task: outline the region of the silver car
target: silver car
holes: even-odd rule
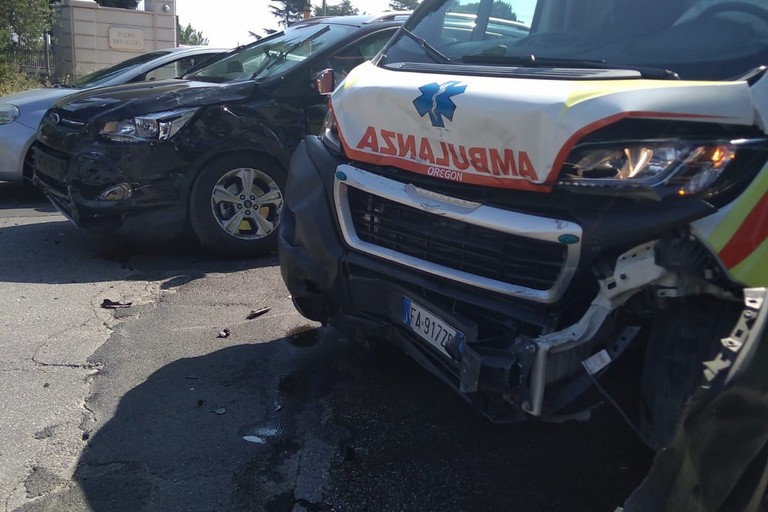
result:
[[[212,56],[228,51],[227,49],[202,46],[194,47],[170,48],[143,54],[85,76],[63,87],[44,88],[31,90],[13,94],[0,98],[0,181],[21,182],[24,178],[31,179],[30,146],[35,139],[38,126],[45,112],[59,99],[82,89],[136,82],[173,78],[184,74],[187,70]]]

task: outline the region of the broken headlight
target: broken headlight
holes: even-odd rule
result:
[[[175,134],[190,120],[198,108],[184,108],[168,111],[148,114],[122,120],[105,122],[99,133],[107,139],[118,142],[146,142],[167,140]]]
[[[728,167],[736,157],[739,141],[699,141],[679,140],[656,140],[628,141],[606,144],[591,144],[578,146],[569,154],[558,181],[558,187],[585,190],[596,192],[635,193],[654,196],[660,199],[671,196],[705,195],[727,171]]]

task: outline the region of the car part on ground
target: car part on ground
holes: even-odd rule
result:
[[[179,76],[205,61],[227,51],[227,49],[203,46],[164,49],[140,55],[82,77],[69,84],[17,93],[0,98],[0,181],[19,182],[32,179],[33,165],[31,159],[31,146],[35,139],[37,129],[44,114],[55,102],[78,91],[97,87],[127,83],[148,81]]]
[[[353,16],[310,19],[238,49],[180,79],[156,81],[150,84],[113,87],[77,94],[57,103],[42,121],[35,147],[35,181],[61,211],[80,227],[104,232],[168,240],[191,231],[211,251],[226,256],[251,257],[276,249],[276,231],[282,217],[285,176],[292,152],[306,134],[318,133],[327,108],[327,91],[312,87],[315,79],[331,69],[338,78],[355,66],[373,57],[407,16],[401,13],[389,13],[379,16]]]

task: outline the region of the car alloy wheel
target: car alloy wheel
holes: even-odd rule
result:
[[[278,226],[283,206],[283,195],[281,189],[271,177],[257,169],[244,167],[231,170],[222,176],[214,186],[211,196],[211,206],[213,214],[221,228],[230,235],[244,240],[260,239],[270,235]]]
[[[254,153],[243,152],[223,155],[206,164],[197,176],[190,192],[189,215],[190,224],[201,243],[216,254],[238,257],[252,257],[262,255],[276,250],[278,230],[284,205],[285,169],[272,160]]]

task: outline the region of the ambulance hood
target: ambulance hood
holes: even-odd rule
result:
[[[626,118],[660,119],[750,126],[758,122],[749,85],[745,82],[706,82],[636,79],[599,79],[603,70],[595,70],[595,79],[584,79],[584,70],[578,70],[580,78],[568,79],[567,69],[560,79],[527,77],[472,76],[388,70],[366,62],[354,70],[333,94],[332,105],[344,149],[350,158],[369,163],[394,166],[414,172],[463,183],[524,190],[549,191],[557,179],[562,165],[573,147],[586,135]]]

